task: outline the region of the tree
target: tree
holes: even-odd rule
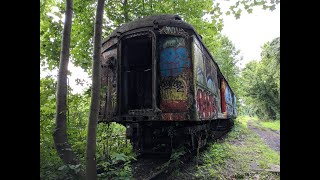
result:
[[[57,83],[56,111],[56,127],[53,134],[54,138],[55,147],[57,151],[59,156],[67,166],[68,165],[80,166],[80,163],[75,154],[72,150],[71,146],[68,141],[66,123],[66,118],[67,106],[66,102],[67,96],[67,76],[69,59],[70,49],[69,51],[70,45],[70,38],[72,23],[73,4],[72,0],[66,0],[65,22],[63,31],[60,58],[59,71]],[[78,175],[83,176],[82,172]]]
[[[241,88],[242,96],[245,100],[245,104],[249,107],[253,107],[256,114],[262,119],[278,119],[280,114],[280,38],[276,38],[269,42],[265,43],[262,49],[261,57],[261,61],[253,61],[247,64],[241,74],[241,78],[240,80],[242,85]]]
[[[86,168],[86,176],[87,180],[93,180],[97,179],[96,156],[95,158],[96,148],[96,131],[98,116],[99,109],[100,91],[100,65],[101,49],[102,43],[101,45],[102,31],[103,11],[105,0],[98,0],[94,32],[94,45],[92,73],[92,82],[91,101],[89,119],[88,128],[87,145]]]
[[[238,79],[240,71],[239,67],[235,64],[241,61],[241,57],[239,57],[240,50],[237,50],[235,46],[233,44],[227,37],[219,34],[214,37],[218,42],[216,46],[210,48],[216,61],[217,62],[222,73],[228,82],[231,87],[233,91],[237,96],[238,93]]]

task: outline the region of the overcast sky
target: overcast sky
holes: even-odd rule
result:
[[[223,16],[224,22],[224,27],[222,31],[222,34],[226,35],[234,44],[236,48],[240,50],[243,57],[243,61],[237,66],[243,67],[248,62],[252,60],[259,60],[260,58],[261,48],[263,44],[277,37],[280,37],[280,4],[278,4],[275,11],[264,10],[260,7],[253,8],[253,12],[249,15],[246,11],[242,13],[240,19],[236,20],[234,16]],[[222,9],[229,7],[227,1],[224,7],[222,2]]]
[[[236,20],[234,16],[223,16],[224,22],[224,27],[221,33],[225,35],[234,43],[235,47],[241,51],[240,55],[244,58],[243,59],[238,66],[243,68],[245,64],[252,60],[259,60],[260,58],[261,48],[263,44],[277,37],[280,37],[280,4],[278,4],[275,11],[264,10],[260,7],[253,8],[253,12],[249,15],[246,11],[242,13],[240,19]],[[71,63],[69,63],[69,69],[72,73],[72,75],[69,79],[70,85],[73,89],[73,93],[80,93],[84,87],[88,87],[88,85],[84,86],[76,85],[75,80],[76,78],[83,79],[88,83],[91,84],[91,80],[85,72],[80,68],[75,66]],[[230,2],[226,1],[221,1],[221,7],[222,11],[226,11],[229,6]],[[41,71],[41,78],[48,74],[56,75],[57,71],[49,73]]]

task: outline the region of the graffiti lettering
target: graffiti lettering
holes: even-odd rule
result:
[[[171,47],[181,47],[179,46],[185,47],[185,39],[180,37],[167,37],[164,43],[163,43],[161,48],[163,49]]]
[[[197,110],[200,119],[208,119],[212,118],[216,115],[217,111],[216,110],[216,105],[215,100],[212,94],[207,93],[204,91],[200,89],[198,89],[197,94]]]
[[[162,34],[168,34],[177,35],[181,35],[185,37],[188,37],[188,33],[181,28],[175,27],[171,27],[165,26],[159,30],[159,33]]]
[[[176,89],[177,92],[183,92],[185,91],[186,83],[182,78],[177,78],[169,77],[162,81],[161,86],[162,89],[169,89],[173,88]]]
[[[163,80],[162,79],[161,88],[161,94],[162,100],[186,100],[187,98],[186,82],[181,78],[176,78],[170,77]]]

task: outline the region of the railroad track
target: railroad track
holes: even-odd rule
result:
[[[197,155],[197,150],[193,150],[195,151],[188,151],[181,154],[181,152],[178,157],[174,158],[169,157],[168,155],[152,154],[138,156],[137,161],[133,162],[132,161],[133,178],[137,180],[149,180],[166,179],[167,176],[174,170],[179,169],[180,165],[185,163],[190,162],[191,159],[196,157]],[[217,133],[216,137],[215,138],[210,140],[210,142],[213,142],[220,139],[224,139],[226,137],[228,130],[225,131]],[[208,146],[206,145],[199,149],[199,151],[202,151]]]

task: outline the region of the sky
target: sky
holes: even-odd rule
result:
[[[225,35],[232,41],[236,48],[240,50],[240,56],[244,57],[237,65],[242,69],[246,64],[252,60],[259,60],[260,58],[261,48],[263,44],[277,37],[280,37],[280,4],[278,4],[275,11],[264,10],[260,7],[253,8],[253,12],[249,15],[246,11],[242,13],[240,19],[236,19],[233,15],[227,16],[223,15],[224,25],[222,32],[223,35]],[[91,80],[85,72],[79,67],[75,67],[72,63],[69,63],[69,69],[72,73],[72,75],[68,77],[70,85],[73,90],[73,93],[80,93],[91,84]],[[226,1],[221,1],[221,9],[224,13],[229,6],[230,2]],[[41,71],[41,77],[45,77],[46,75],[50,75],[57,76],[57,70],[51,72]],[[85,86],[77,85],[75,81],[77,78],[85,80]]]
[[[249,15],[246,11],[242,13],[240,19],[236,20],[234,16],[223,16],[224,23],[224,27],[221,34],[225,35],[232,41],[236,48],[240,50],[240,55],[243,56],[243,60],[240,63],[242,64],[237,64],[240,68],[244,67],[246,63],[250,62],[252,60],[259,60],[260,58],[261,48],[263,44],[274,39],[275,38],[280,37],[280,4],[276,5],[276,10],[272,11],[268,10],[264,10],[260,7],[253,8],[253,12]],[[228,8],[227,4],[222,4],[222,10]]]

